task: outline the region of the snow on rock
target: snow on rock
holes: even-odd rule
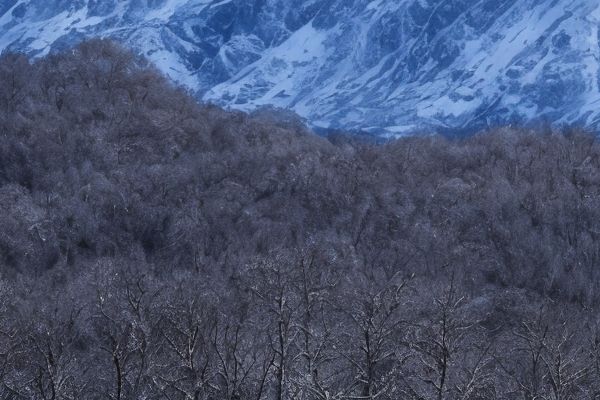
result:
[[[475,129],[489,125],[542,119],[559,123],[579,123],[596,130],[600,121],[600,50],[599,43],[600,7],[595,0],[349,0],[2,0],[0,4],[0,49],[19,50],[37,57],[62,49],[88,37],[111,37],[144,54],[171,78],[195,91],[201,99],[244,110],[269,105],[291,109],[318,127],[354,129],[390,136],[432,129]]]

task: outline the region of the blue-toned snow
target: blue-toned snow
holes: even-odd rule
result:
[[[578,123],[597,129],[600,119],[600,49],[599,44],[600,2],[593,0],[199,0],[0,0],[0,49],[22,50],[37,57],[68,46],[87,37],[111,37],[141,52],[174,80],[194,90],[201,99],[248,111],[265,104],[292,109],[315,126],[326,128],[360,129],[389,136],[433,128],[461,130],[512,122],[524,122],[542,119],[560,123]]]

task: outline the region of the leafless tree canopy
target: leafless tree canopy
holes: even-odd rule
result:
[[[291,116],[268,112],[249,115],[199,103],[166,81],[153,67],[108,41],[93,40],[67,52],[32,61],[18,54],[0,56],[0,399],[340,400],[597,399],[600,393],[600,147],[596,137],[570,128],[562,132],[501,129],[458,140],[435,136],[410,137],[383,144],[371,144],[342,136],[326,138],[314,135]]]

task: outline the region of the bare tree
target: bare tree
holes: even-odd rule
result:
[[[190,286],[181,284],[175,296],[170,295],[163,300],[165,301],[160,330],[164,340],[160,345],[165,354],[164,356],[168,361],[164,369],[157,374],[162,385],[162,391],[170,394],[167,395],[177,397],[180,393],[185,399],[198,400],[209,398],[210,394],[218,390],[215,385],[216,365],[216,358],[213,348],[213,340],[217,335],[217,310],[210,304],[202,299],[195,296]]]
[[[109,264],[100,266],[107,269],[99,273],[104,278],[96,277],[99,284],[96,289],[97,300],[93,318],[97,332],[99,342],[98,346],[102,353],[99,357],[104,358],[110,367],[102,376],[108,382],[104,390],[109,390],[109,396],[118,400],[141,395],[152,389],[153,383],[151,372],[154,366],[153,361],[157,349],[154,343],[157,320],[152,310],[158,291],[144,273],[136,271],[135,268],[120,270]]]
[[[395,375],[405,356],[403,350],[403,328],[407,328],[408,322],[406,316],[408,301],[406,297],[406,292],[408,280],[402,278],[400,272],[382,281],[375,281],[367,280],[354,289],[350,299],[345,297],[341,299],[339,309],[342,314],[347,317],[348,323],[346,332],[341,333],[340,340],[341,355],[348,361],[350,367],[355,373],[350,386],[344,389],[344,397],[367,399],[387,398],[397,389],[394,387]]]
[[[415,362],[418,366],[412,390],[418,398],[433,398],[441,400],[455,397],[456,385],[459,385],[459,367],[458,362],[467,350],[467,346],[471,345],[470,338],[475,327],[475,323],[467,319],[462,309],[467,299],[461,292],[455,281],[454,274],[445,288],[442,288],[441,293],[433,298],[433,308],[424,315],[424,320],[416,323],[413,335],[410,341],[410,346],[415,358]],[[483,361],[477,361],[474,367],[470,372],[470,379],[479,380],[481,366],[476,366]],[[467,395],[473,388],[476,382],[465,383],[460,391],[463,396]],[[484,350],[482,356],[488,351]]]

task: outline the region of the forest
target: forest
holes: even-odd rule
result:
[[[163,77],[151,64],[108,40],[90,40],[67,51],[32,60],[23,55],[4,53],[0,58],[0,398],[44,400],[90,399],[241,400],[353,400],[600,399],[600,144],[596,135],[574,128],[498,128],[461,138],[422,134],[376,144],[347,135],[316,136],[298,117],[272,109],[248,114],[202,103]]]

